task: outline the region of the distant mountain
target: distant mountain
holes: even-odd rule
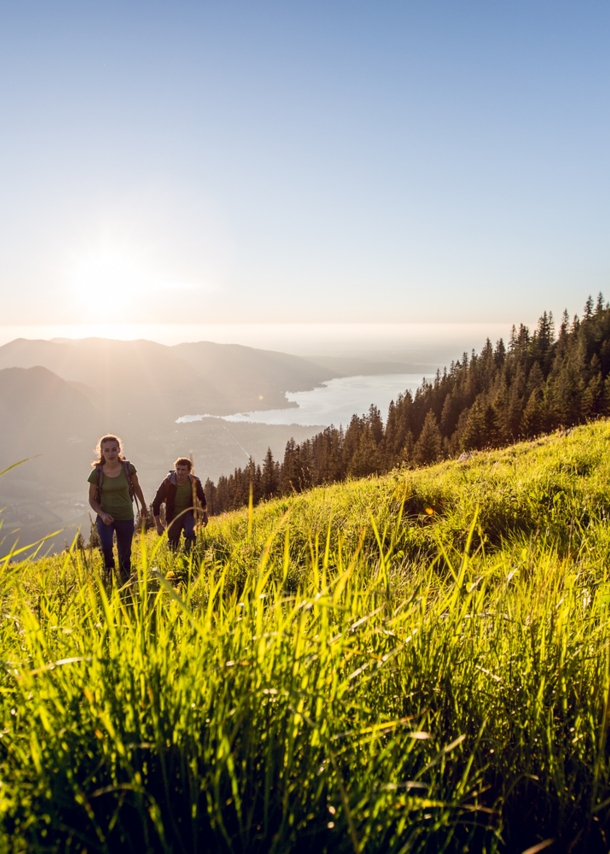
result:
[[[435,372],[438,366],[420,362],[402,362],[345,356],[311,356],[310,361],[323,368],[333,373],[333,377],[352,376],[374,376],[386,374],[412,374],[421,375]]]
[[[230,377],[234,385],[233,392],[240,395],[254,394],[257,408],[267,408],[267,398],[281,391],[282,396],[285,392],[306,391],[338,375],[332,369],[305,358],[285,353],[258,349],[239,345],[218,344],[209,342],[175,344],[169,349],[188,364],[213,387],[219,387],[223,377]]]
[[[27,480],[32,467],[36,467],[36,479],[46,481],[49,485],[61,483],[63,488],[81,485],[82,478],[70,478],[69,473],[75,469],[75,457],[81,465],[91,460],[92,446],[105,427],[105,418],[102,412],[76,384],[64,380],[44,367],[37,366],[30,368],[9,368],[0,371],[0,471],[21,459],[42,455],[37,462],[16,470],[9,478],[16,481]]]
[[[86,479],[93,456],[93,446],[99,437],[108,427],[104,415],[78,383],[66,381],[44,367],[37,366],[29,368],[9,368],[0,371],[0,471],[23,459],[32,458],[0,478],[0,505],[2,509],[0,539],[0,554],[4,554],[17,539],[22,544],[30,543],[55,531],[66,528],[66,532],[56,539],[54,548],[60,548],[73,537],[77,526],[82,525],[87,531]]]
[[[235,345],[224,345],[205,342],[167,346],[148,341],[122,341],[92,338],[73,341],[53,341],[18,339],[0,347],[0,368],[45,366],[63,379],[81,383],[94,391],[87,391],[102,412],[121,429],[136,425],[139,433],[152,425],[171,424],[183,413],[229,414],[250,409],[278,408],[287,405],[285,391],[307,390],[337,375],[335,371],[300,357]]]

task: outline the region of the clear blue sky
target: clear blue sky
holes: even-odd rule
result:
[[[0,277],[3,323],[147,322],[517,322],[535,317],[544,309],[580,311],[588,293],[610,295],[610,2],[372,1],[277,2],[93,0],[4,0],[0,6]]]

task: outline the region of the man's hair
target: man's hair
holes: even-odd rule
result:
[[[176,459],[174,463],[174,469],[179,465],[186,465],[190,473],[192,467],[192,463],[190,459],[185,457],[181,457]]]

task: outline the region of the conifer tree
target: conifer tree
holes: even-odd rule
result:
[[[485,409],[481,401],[477,399],[468,412],[466,423],[461,438],[461,448],[465,451],[481,449],[489,444],[486,426]]]
[[[604,393],[604,387],[601,372],[597,371],[591,378],[582,396],[582,415],[585,420],[590,420],[606,412]]]
[[[208,477],[205,482],[204,487],[204,491],[206,498],[206,503],[208,512],[210,515],[214,515],[218,512],[216,508],[217,505],[216,498],[217,489],[213,481]]]
[[[349,474],[354,477],[364,477],[373,474],[379,473],[381,469],[381,461],[373,430],[370,424],[367,424],[361,434],[358,447],[351,460],[349,470]]]
[[[280,479],[280,489],[282,495],[288,495],[294,492],[298,491],[298,470],[297,447],[295,440],[291,438],[286,445]]]
[[[414,458],[414,441],[412,432],[408,430],[405,437],[405,441],[398,462],[399,464],[414,465],[416,464]],[[610,388],[609,393],[610,395]]]
[[[541,388],[537,387],[532,390],[524,410],[521,427],[521,432],[524,438],[532,438],[543,432],[544,420],[544,413]]]
[[[421,433],[415,445],[413,453],[414,462],[418,465],[427,465],[437,461],[440,458],[442,450],[442,439],[436,418],[433,412],[429,411],[426,416]]]
[[[261,485],[262,497],[269,499],[279,494],[279,476],[278,467],[273,457],[272,451],[269,447],[264,459],[262,471],[262,481]]]

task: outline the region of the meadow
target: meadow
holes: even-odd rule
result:
[[[397,469],[387,475],[334,485],[212,519],[190,560],[168,552],[165,541],[149,533],[138,538],[135,557],[137,582],[123,591],[103,587],[99,554],[76,546],[54,557],[16,553],[0,562],[1,623],[0,852],[49,852],[440,852],[607,851],[610,831],[610,575],[610,423],[600,420],[588,426],[417,470]]]

